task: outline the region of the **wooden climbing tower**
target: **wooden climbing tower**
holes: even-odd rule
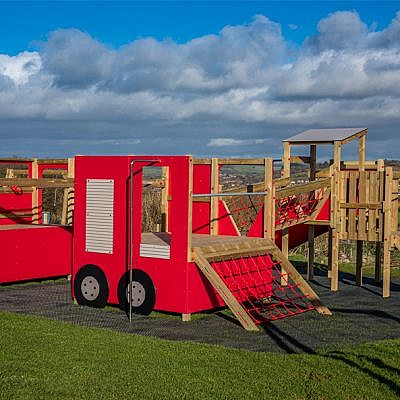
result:
[[[303,157],[309,164],[309,177],[310,181],[329,179],[330,205],[330,214],[328,219],[324,222],[319,221],[309,222],[308,235],[309,254],[308,259],[308,278],[312,280],[314,261],[314,230],[317,225],[324,224],[329,228],[329,275],[331,279],[331,290],[338,291],[339,252],[340,240],[347,240],[356,241],[356,284],[362,286],[363,242],[374,242],[376,247],[375,274],[376,281],[383,281],[383,297],[388,297],[390,293],[390,252],[397,243],[396,239],[398,235],[398,194],[399,174],[393,172],[392,168],[385,166],[383,160],[366,161],[366,142],[367,128],[340,128],[338,129],[314,129],[303,132],[288,139],[283,142],[284,148],[282,176],[286,177],[290,176],[291,155],[291,146],[309,146],[309,157]],[[321,171],[316,170],[317,145],[333,145],[333,156],[330,167]],[[342,161],[341,151],[343,145],[358,139],[358,161]],[[292,190],[297,190],[295,185]]]

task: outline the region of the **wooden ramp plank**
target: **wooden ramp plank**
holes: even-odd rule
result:
[[[297,286],[301,293],[303,293],[320,314],[331,315],[330,309],[323,305],[319,297],[293,265],[283,254],[273,241],[269,239],[261,239],[254,242],[257,245],[252,249],[248,247],[239,246],[235,249],[231,248],[225,249],[221,245],[213,247],[193,247],[193,260],[209,281],[246,330],[255,331],[259,330],[257,325],[245,309],[229,289],[223,280],[214,269],[209,261],[221,256],[223,248],[223,256],[239,257],[243,252],[252,251],[261,254],[270,254],[288,273],[290,278]]]
[[[250,331],[258,331],[259,329],[253,320],[239,302],[234,296],[220,277],[210,264],[200,248],[193,248],[193,258],[196,264],[207,278],[224,301],[234,314],[244,328]]]
[[[308,298],[314,306],[317,311],[321,314],[330,315],[332,314],[330,310],[325,306],[324,306],[319,297],[316,293],[306,281],[293,265],[283,254],[276,245],[275,248],[271,251],[271,255],[278,261],[279,261],[288,273],[290,277],[294,283],[298,284],[298,287],[302,293],[308,296]]]

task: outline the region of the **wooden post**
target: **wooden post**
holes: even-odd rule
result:
[[[290,177],[290,152],[291,154],[290,143],[288,142],[283,142],[283,149],[282,168],[281,177],[285,178]]]
[[[308,255],[307,276],[307,280],[312,280],[314,277],[314,272],[315,250],[315,241],[314,226],[309,224],[308,229]],[[315,181],[316,175],[316,145],[310,145],[310,154],[309,177],[309,181]]]
[[[391,226],[392,228],[391,214],[392,188],[393,172],[391,167],[387,167],[385,175],[385,187],[384,212],[383,252],[383,297],[386,298],[390,296],[390,268],[391,256],[390,252],[391,246]]]
[[[219,197],[211,197],[210,204],[210,235],[218,235],[218,211]],[[219,173],[218,158],[211,158],[211,189],[210,193],[219,193]]]
[[[328,234],[328,246],[327,267],[328,269],[327,274],[328,278],[331,278],[332,274],[332,228],[329,227]]]
[[[364,172],[365,168],[366,148],[366,135],[364,135],[359,138],[359,170]]]
[[[68,189],[67,200],[67,217],[66,221],[67,225],[71,225],[73,224],[74,204],[74,189],[72,188]],[[68,168],[67,177],[70,178],[74,178],[75,171],[74,168],[74,158],[68,158]]]
[[[218,293],[245,329],[251,331],[258,331],[259,329],[253,320],[244,308],[231,292],[227,286],[210,264],[208,260],[203,253],[200,248],[193,248],[193,258],[196,264],[207,278]]]
[[[363,241],[361,240],[357,240],[356,243],[356,285],[361,286],[362,286],[362,267],[363,259],[362,261],[363,255]]]
[[[191,314],[189,313],[182,313],[182,322],[190,322],[191,318]]]
[[[308,255],[307,276],[307,280],[311,280],[314,279],[314,272],[315,250],[315,244],[314,229],[314,225],[309,225],[308,228]]]
[[[169,184],[169,168],[167,167],[162,167],[162,179],[164,183],[161,194],[161,232],[168,232],[169,221],[168,206]]]
[[[282,229],[282,240],[281,238],[282,246],[282,252],[285,258],[288,258],[289,254],[289,228],[286,228]],[[283,266],[281,266],[281,285],[285,287],[288,283],[288,275]]]
[[[189,180],[188,185],[188,225],[187,229],[188,245],[188,251],[187,256],[188,262],[192,262],[192,223],[193,217],[192,213],[193,197],[192,199],[193,193],[193,159],[194,158],[190,157],[189,162],[189,167],[188,165],[189,170],[188,177]],[[186,279],[188,279],[188,272],[186,275]]]
[[[375,247],[375,282],[379,283],[380,282],[382,281],[382,242],[376,242]]]
[[[264,237],[275,241],[275,191],[273,183],[273,158],[264,158],[264,181],[265,187],[264,189],[266,193],[264,196]]]
[[[32,224],[38,224],[40,219],[39,214],[39,191],[37,187],[32,187]],[[38,159],[37,161],[36,157],[32,163],[32,176],[30,176],[34,179],[38,179]]]
[[[340,229],[339,212],[339,194],[340,196],[339,188],[341,153],[341,142],[334,142],[334,161],[331,167],[332,178],[331,191],[331,212],[332,250],[332,259],[331,282],[331,291],[338,291],[339,258]]]

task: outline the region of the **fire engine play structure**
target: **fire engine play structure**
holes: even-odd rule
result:
[[[306,281],[313,279],[314,253],[314,237],[329,231],[329,274],[332,290],[338,290],[339,240],[357,240],[356,281],[362,286],[362,250],[364,241],[376,243],[376,280],[381,280],[383,255],[383,297],[390,295],[390,251],[399,245],[397,228],[398,204],[398,176],[381,161],[365,161],[366,128],[309,130],[284,141],[281,177],[274,178],[274,160],[269,158],[251,159],[195,159],[190,156],[80,156],[68,160],[0,159],[7,176],[0,178],[0,231],[2,247],[0,282],[5,283],[72,275],[72,296],[79,304],[100,307],[110,304],[119,304],[131,317],[132,312],[148,315],[153,309],[182,314],[183,320],[189,320],[192,313],[228,306],[243,326],[249,330],[257,330],[259,324],[312,310],[325,314],[331,314]],[[221,168],[226,165],[261,165],[264,172],[264,182],[233,190],[222,190],[220,179]],[[146,232],[143,228],[143,187],[153,185],[161,190],[160,200],[161,218],[156,231]],[[45,225],[42,220],[42,190],[57,188],[64,192],[62,225]],[[288,259],[289,249],[308,241],[309,248],[307,280],[300,275]],[[316,171],[317,145],[333,144],[334,156],[329,168]],[[309,164],[309,183],[293,184],[290,171],[293,163]],[[341,162],[341,145],[359,139],[359,160]],[[297,145],[308,146],[311,151],[307,157],[291,156],[291,148]],[[161,178],[148,180],[143,172],[148,168],[160,171]]]

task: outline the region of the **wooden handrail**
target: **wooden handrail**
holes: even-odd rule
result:
[[[284,188],[276,191],[276,199],[280,199],[286,197],[293,196],[299,194],[306,193],[315,190],[330,186],[331,179],[323,179],[310,182],[303,184],[296,185],[289,187]]]

